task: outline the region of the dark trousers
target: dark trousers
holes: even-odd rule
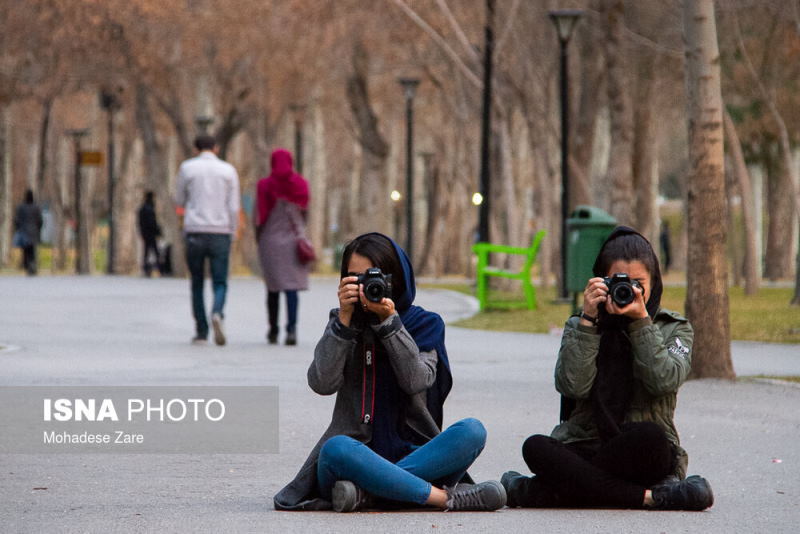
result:
[[[157,245],[156,237],[144,237],[143,240],[144,244],[143,261],[143,271],[146,276],[150,276],[154,265],[160,272],[159,251]],[[152,254],[153,262],[149,261]]]
[[[518,500],[520,506],[541,507],[593,507],[642,508],[644,492],[668,476],[672,470],[674,458],[673,448],[663,430],[656,423],[645,422],[624,425],[620,434],[603,443],[565,444],[548,436],[536,435],[529,437],[523,445],[523,458],[535,476],[521,485]]]
[[[22,248],[23,254],[23,267],[28,275],[35,275],[37,272],[36,245],[29,245]]]
[[[213,293],[213,300],[212,313],[223,313],[226,295],[229,258],[231,239],[230,234],[190,233],[186,235],[186,252],[187,264],[191,274],[192,309],[196,325],[197,337],[204,338],[208,336],[209,327],[205,310],[203,290],[206,258],[209,262]]]
[[[298,290],[285,290],[287,306],[287,317],[286,332],[295,332],[297,320],[298,302]],[[274,333],[278,333],[279,311],[279,300],[280,292],[267,291],[267,304],[268,320],[270,328],[270,332]]]

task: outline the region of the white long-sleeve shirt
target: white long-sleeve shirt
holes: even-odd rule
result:
[[[233,166],[221,160],[212,151],[203,151],[197,156],[183,162],[179,168],[176,193],[174,199],[176,204],[185,208],[184,221],[184,232],[189,233],[206,233],[235,234],[238,225],[240,204],[239,181],[237,172]]]

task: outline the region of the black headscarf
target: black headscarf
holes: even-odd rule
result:
[[[605,441],[617,435],[630,405],[634,387],[633,358],[627,327],[631,320],[627,317],[607,314],[602,306],[599,312],[598,332],[601,336],[600,345],[596,362],[597,372],[590,395],[593,411],[593,416],[601,439]],[[609,275],[608,270],[614,261],[621,260],[628,262],[639,261],[645,265],[651,276],[650,294],[646,296],[646,308],[650,317],[654,318],[659,309],[663,288],[658,260],[649,241],[641,234],[629,227],[619,225],[609,236],[603,244],[593,267],[594,276],[603,277]],[[572,407],[570,402],[562,403],[562,420],[567,419]],[[617,240],[627,236],[636,236],[632,239]]]

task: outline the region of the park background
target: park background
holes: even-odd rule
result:
[[[243,203],[241,231],[233,252],[233,273],[259,274],[251,218],[256,180],[268,173],[269,154],[277,145],[293,149],[311,188],[309,235],[321,254],[318,271],[332,272],[337,247],[360,231],[379,230],[406,242],[412,228],[415,268],[420,275],[437,279],[474,277],[472,246],[477,238],[526,247],[537,230],[548,230],[533,272],[542,295],[555,295],[561,276],[562,195],[559,38],[548,13],[562,7],[583,10],[566,47],[570,134],[567,138],[569,182],[568,212],[577,205],[595,205],[657,242],[660,225],[665,220],[672,234],[673,262],[668,281],[685,286],[686,310],[698,330],[700,347],[716,347],[731,339],[730,326],[703,321],[716,314],[727,320],[728,286],[742,286],[741,299],[762,322],[779,321],[778,342],[797,338],[798,310],[789,307],[798,254],[800,90],[800,1],[726,0],[686,3],[711,13],[711,33],[693,33],[682,2],[603,0],[557,1],[337,0],[189,0],[169,3],[146,0],[5,0],[0,5],[0,263],[8,270],[18,266],[18,251],[11,249],[13,209],[29,187],[47,213],[40,263],[44,273],[139,272],[140,248],[135,215],[145,190],[154,190],[165,242],[171,244],[176,275],[185,275],[179,220],[171,201],[178,164],[193,154],[192,139],[198,132],[212,132],[220,142],[221,156],[239,169]],[[706,125],[726,151],[710,174],[703,174],[701,150],[691,136],[695,103],[707,97],[686,59],[704,46],[710,52],[722,105]],[[487,229],[481,232],[478,207],[472,201],[488,175]],[[734,376],[724,350],[709,376]],[[407,110],[413,109],[413,148],[408,169]],[[420,80],[412,97],[398,82],[402,77]],[[76,150],[101,156],[76,168]],[[109,266],[109,216],[113,212],[113,263]],[[768,314],[754,302],[766,294],[771,297]],[[491,83],[487,84],[486,51],[491,50]],[[492,119],[483,138],[487,102]],[[409,201],[408,175],[415,191]]]

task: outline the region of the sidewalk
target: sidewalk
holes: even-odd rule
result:
[[[335,279],[313,279],[311,291],[301,293],[298,347],[268,346],[265,342],[264,292],[260,280],[232,279],[226,309],[228,346],[191,347],[192,326],[188,280],[111,277],[0,277],[0,344],[20,347],[1,352],[1,385],[61,384],[68,385],[276,385],[280,387],[281,453],[274,455],[0,455],[0,530],[7,532],[73,531],[266,532],[408,532],[450,530],[474,532],[582,532],[704,531],[713,533],[751,531],[794,532],[800,519],[800,433],[800,387],[749,382],[690,381],[681,390],[676,420],[683,442],[691,457],[689,472],[705,475],[715,488],[716,506],[704,513],[666,513],[602,510],[503,510],[492,514],[427,512],[351,514],[274,512],[271,496],[292,478],[329,421],[334,398],[315,395],[305,384],[305,372],[330,308],[336,306]],[[525,470],[519,447],[530,433],[548,433],[556,422],[559,400],[553,388],[552,372],[559,343],[558,336],[474,331],[450,327],[446,334],[455,383],[445,408],[445,424],[470,415],[482,420],[490,433],[486,449],[470,471],[475,479],[497,478],[507,469]],[[738,374],[800,374],[799,346],[734,342],[734,365]],[[475,312],[474,300],[445,290],[422,290],[416,302],[451,321]]]

